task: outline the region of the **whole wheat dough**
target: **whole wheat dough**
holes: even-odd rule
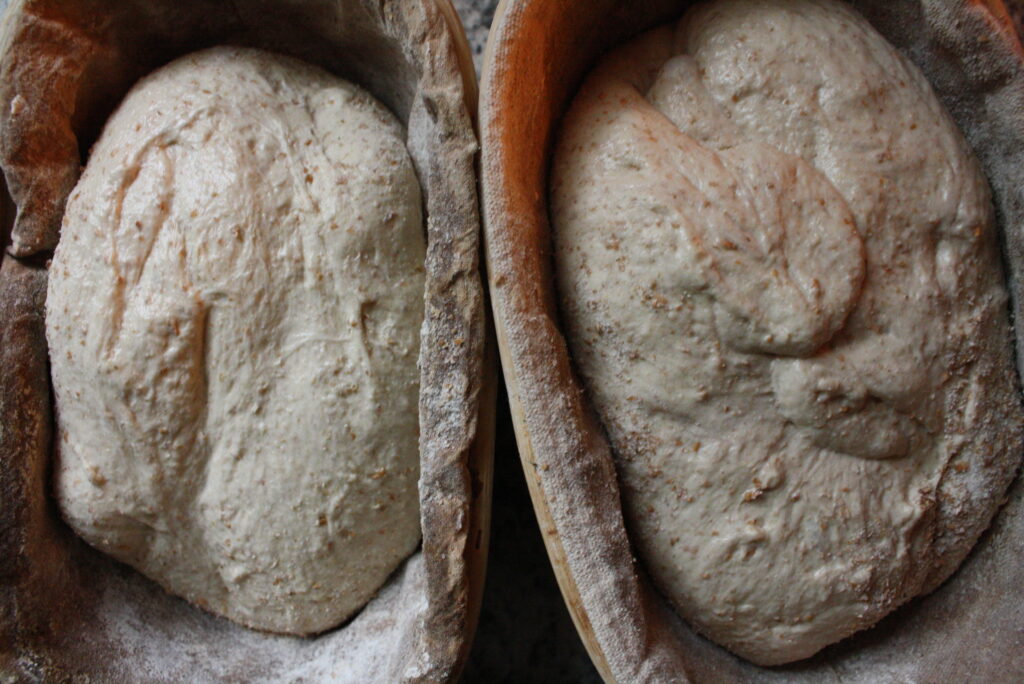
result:
[[[743,657],[767,666],[796,660],[873,623],[909,598],[934,588],[954,570],[989,523],[1021,458],[1023,418],[1012,361],[1007,309],[987,184],[967,145],[917,69],[844,4],[814,0],[721,0],[691,9],[676,26],[658,28],[608,55],[586,80],[563,125],[553,165],[552,205],[557,277],[567,335],[575,362],[614,447],[631,538],[655,583],[695,628]]]
[[[48,282],[47,331],[59,420],[55,490],[64,518],[87,542],[142,571],[168,589],[214,612],[259,629],[302,634],[317,632],[338,624],[364,605],[418,542],[418,332],[423,319],[424,247],[419,187],[398,121],[365,91],[326,72],[291,59],[247,49],[216,48],[179,59],[138,83],[109,121],[70,200]]]

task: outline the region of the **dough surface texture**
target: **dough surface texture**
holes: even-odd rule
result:
[[[364,605],[419,542],[418,359],[424,288],[424,242],[420,190],[398,120],[365,91],[320,69],[289,58],[249,49],[215,48],[181,58],[137,83],[109,121],[68,204],[60,240],[50,271],[46,321],[58,415],[58,447],[53,486],[66,522],[91,545],[137,568],[169,590],[213,612],[254,628],[297,634],[317,633],[340,623]]]
[[[552,223],[562,320],[574,361],[614,449],[630,537],[647,572],[685,620],[707,636],[756,664],[771,665],[799,660],[873,623],[915,595],[932,590],[953,572],[988,525],[1021,459],[1022,417],[1001,268],[987,183],[967,144],[917,69],[846,5],[819,0],[721,0],[692,8],[676,25],[658,28],[608,54],[586,80],[564,120],[552,167]]]

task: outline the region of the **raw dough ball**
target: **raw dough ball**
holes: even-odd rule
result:
[[[552,201],[556,264],[564,321],[573,356],[614,447],[630,535],[655,582],[688,621],[711,638],[758,664],[798,660],[874,622],[911,597],[934,588],[956,568],[989,523],[1021,458],[1023,418],[1012,357],[1006,303],[987,184],[966,143],[920,73],[845,4],[815,0],[722,0],[691,9],[677,26],[659,28],[610,54],[588,78],[565,120],[553,166]]]
[[[305,635],[335,626],[363,606],[418,543],[418,352],[424,288],[424,244],[419,187],[398,121],[364,90],[307,64],[254,50],[219,47],[177,60],[137,84],[110,120],[67,207],[61,240],[50,270],[46,325],[59,418],[55,493],[66,520],[87,542],[142,571],[173,593],[248,626]]]

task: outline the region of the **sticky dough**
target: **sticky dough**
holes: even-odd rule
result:
[[[51,265],[47,306],[47,332],[59,421],[55,491],[64,518],[82,538],[206,609],[259,629],[307,635],[337,625],[364,605],[418,542],[418,350],[423,311],[424,243],[419,187],[398,121],[364,90],[299,61],[251,50],[218,47],[177,60],[137,84],[108,123],[68,204],[60,243]]]
[[[1006,301],[987,185],[970,150],[919,71],[844,4],[812,0],[722,0],[692,8],[677,25],[659,28],[610,53],[588,77],[564,121],[555,155],[551,195],[556,269],[563,321],[575,363],[613,445],[631,539],[653,581],[690,623],[718,643],[761,665],[801,659],[877,620],[913,596],[933,589],[954,570],[989,523],[1020,460],[1022,415],[1011,351]]]

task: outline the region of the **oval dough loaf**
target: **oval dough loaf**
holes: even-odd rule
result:
[[[419,187],[398,121],[365,91],[326,72],[289,58],[247,49],[216,48],[181,58],[138,83],[109,121],[69,202],[49,281],[47,331],[59,420],[55,493],[66,520],[87,542],[142,571],[168,589],[214,612],[261,630],[312,634],[338,624],[364,605],[418,542],[418,331],[423,320],[424,244]]]
[[[1006,303],[986,181],[964,140],[920,73],[847,6],[825,0],[722,0],[691,9],[677,26],[659,28],[610,54],[588,78],[563,124],[553,167],[552,204],[557,276],[566,331],[575,362],[614,447],[631,538],[654,581],[689,622],[711,638],[760,665],[798,660],[874,622],[914,595],[931,590],[954,570],[989,523],[1021,457],[1022,414],[1012,357]]]

